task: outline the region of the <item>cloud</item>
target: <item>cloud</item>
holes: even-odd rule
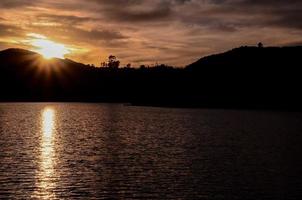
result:
[[[93,44],[97,44],[100,41],[108,41],[126,39],[128,37],[115,30],[103,29],[94,29],[88,30],[72,26],[67,25],[57,26],[51,27],[53,26],[42,26],[36,25],[38,26],[31,26],[30,28],[31,32],[39,32],[43,34],[44,35],[50,35],[50,37],[55,38],[61,39],[72,42],[72,41],[76,42],[77,41],[85,42]]]
[[[171,18],[171,12],[168,6],[159,6],[159,7],[148,10],[139,9],[135,9],[131,10],[132,9],[127,9],[115,10],[117,11],[113,13],[113,12],[108,13],[108,15],[112,17],[114,19],[120,21],[125,21],[133,23],[138,22],[147,22],[151,21],[164,20],[169,18],[170,16]]]
[[[11,45],[10,43],[0,41],[0,50],[3,49],[9,48]]]
[[[212,17],[219,16],[218,20],[225,21],[228,23],[233,22],[233,24],[239,27],[248,27],[252,28],[257,27],[274,27],[281,28],[298,29],[302,30],[302,1],[296,0],[287,0],[289,1],[281,0],[220,0],[222,1],[215,2],[216,6],[209,7],[209,9],[205,11],[205,14]]]
[[[7,9],[19,7],[29,6],[34,4],[34,1],[30,0],[1,0],[0,3],[0,8],[4,8]]]
[[[295,41],[287,43],[281,44],[284,46],[302,46],[302,40],[298,41]]]
[[[11,37],[22,36],[23,34],[23,30],[20,28],[16,26],[8,24],[0,23],[0,35],[1,37],[5,37],[9,36]]]
[[[55,41],[85,49],[88,51],[70,54],[71,58],[81,62],[99,64],[99,57],[106,58],[108,54],[113,54],[119,57],[125,63],[130,62],[134,65],[162,62],[174,65],[185,65],[209,54],[223,51],[240,45],[253,45],[261,41],[266,45],[295,44],[301,42],[302,26],[302,1],[298,0],[143,0],[66,0],[62,1],[50,0],[0,0],[0,9],[2,14],[0,20],[0,35],[3,42],[8,42],[12,39],[20,38],[29,33],[35,33],[42,34]],[[4,47],[3,43],[0,48]]]
[[[99,7],[100,12],[102,12],[107,18],[112,20],[129,22],[133,23],[138,22],[147,22],[152,21],[163,20],[171,16],[171,7],[170,1],[154,0],[152,1],[148,0],[144,1],[136,0],[124,0],[108,1],[110,0],[99,1],[93,0]]]
[[[50,23],[65,25],[76,25],[91,21],[97,21],[97,19],[90,17],[83,17],[72,15],[68,15],[50,14],[41,14],[36,16],[36,19],[39,21]]]
[[[74,34],[77,38],[81,39],[81,38],[85,40],[86,39],[93,41],[100,41],[98,40],[107,41],[123,39],[126,39],[127,37],[118,32],[114,30],[92,30],[88,31],[75,28],[71,28],[73,29],[69,29],[69,33]]]

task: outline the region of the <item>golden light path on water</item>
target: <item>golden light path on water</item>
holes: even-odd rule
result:
[[[47,199],[51,199],[55,197],[53,192],[52,192],[55,185],[54,182],[55,174],[54,167],[55,147],[54,149],[55,127],[56,123],[55,116],[55,110],[49,107],[43,109],[41,117],[41,132],[40,151],[39,170],[37,174],[38,175],[36,179],[38,188],[36,195],[40,198]]]

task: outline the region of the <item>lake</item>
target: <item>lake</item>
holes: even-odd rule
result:
[[[0,103],[0,198],[29,199],[187,199],[300,199],[302,194],[301,161],[302,113],[290,112],[227,110],[158,108],[125,106],[118,104],[54,103]]]

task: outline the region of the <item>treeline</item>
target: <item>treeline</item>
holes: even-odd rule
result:
[[[128,69],[132,68],[137,69],[144,69],[149,68],[147,69],[154,68],[175,68],[175,67],[164,64],[158,64],[158,63],[151,65],[142,65],[134,67],[133,68],[131,63],[126,64],[125,66],[121,66],[120,63],[121,63],[117,58],[116,56],[110,55],[108,58],[108,60],[104,62],[101,62],[100,66],[96,66],[93,64],[89,64],[86,66],[93,67],[103,68],[114,69],[124,68]]]
[[[161,64],[154,67],[146,67],[134,68],[130,66],[126,67],[120,67],[116,65],[105,65],[101,67],[94,67],[85,65],[68,60],[54,59],[45,63],[36,62],[38,55],[25,51],[8,50],[0,53],[0,85],[1,93],[0,100],[5,101],[66,101],[113,102],[130,103],[136,105],[172,106],[181,107],[250,108],[290,109],[300,110],[302,99],[300,94],[302,82],[300,69],[302,65],[301,57],[302,53],[302,47],[273,48],[241,47],[224,53],[203,58],[185,68],[175,68]],[[114,57],[113,62],[118,61]]]

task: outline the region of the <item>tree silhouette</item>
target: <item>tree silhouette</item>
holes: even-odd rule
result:
[[[126,66],[126,68],[131,68],[131,63],[128,63]]]
[[[117,60],[116,56],[110,55],[108,58],[108,67],[112,69],[116,69],[119,68],[120,62],[121,61]]]
[[[263,48],[263,46],[264,48],[263,43],[259,42],[258,45],[259,48]]]
[[[103,68],[108,67],[107,63],[105,62],[101,62],[101,67]]]

